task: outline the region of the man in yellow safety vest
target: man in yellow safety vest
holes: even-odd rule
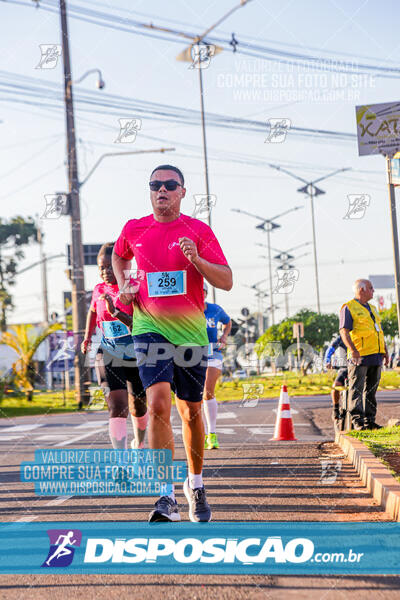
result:
[[[343,341],[347,348],[349,389],[348,394],[348,407],[352,420],[353,428],[357,430],[370,429],[377,429],[382,427],[375,422],[375,418],[377,409],[376,394],[380,379],[383,359],[388,366],[389,358],[379,315],[375,307],[367,302],[373,298],[374,289],[371,282],[365,279],[358,279],[354,285],[354,298],[343,305],[340,314],[340,333]]]

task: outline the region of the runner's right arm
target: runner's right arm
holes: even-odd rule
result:
[[[339,332],[341,336],[342,340],[346,347],[351,352],[353,364],[357,365],[361,363],[361,356],[359,352],[356,348],[350,336],[350,332],[353,328],[353,320],[350,312],[347,306],[343,306],[340,312]]]
[[[115,306],[111,297],[109,294],[103,294],[100,299],[104,298],[109,313],[116,318],[126,325],[131,329],[132,327],[132,316],[125,313]]]
[[[92,336],[96,328],[96,311],[91,307],[90,307],[87,315],[85,332],[84,339],[81,345],[81,352],[85,355],[90,344]]]
[[[113,249],[112,258],[112,266],[117,282],[120,292],[119,298],[122,303],[128,305],[132,303],[134,298],[134,295],[130,293],[124,293],[123,291],[126,284],[125,276],[124,275],[124,271],[131,271],[131,260],[127,260],[120,257]]]

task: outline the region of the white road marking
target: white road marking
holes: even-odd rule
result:
[[[91,421],[75,426],[74,425],[74,430],[85,429],[89,428],[102,427],[107,424],[108,424],[108,420],[100,421]]]
[[[99,433],[104,432],[104,428],[103,428],[88,432],[79,436],[64,440],[55,445],[55,447],[60,447],[72,444],[88,437],[94,436]]]
[[[45,506],[54,506],[59,505],[63,503],[73,497],[73,495],[69,495],[71,496],[59,496],[45,504]]]
[[[20,435],[14,436],[10,435],[12,436],[0,436],[0,442],[2,441],[7,442],[13,440],[19,439],[24,437],[24,435]]]
[[[217,419],[237,419],[237,417],[236,413],[227,411],[228,412],[223,412],[220,410],[219,410]]]
[[[38,518],[38,516],[34,516],[33,515],[29,516],[25,516],[18,519],[14,522],[30,522]]]
[[[231,428],[218,428],[217,433],[220,434],[231,435],[235,434],[235,430]]]
[[[35,423],[37,424],[23,424],[9,427],[1,428],[0,429],[0,433],[18,432],[27,431],[33,430],[43,426],[45,424],[39,424]]]
[[[249,428],[250,433],[251,433],[254,435],[261,435],[270,434],[273,432],[273,428],[267,428],[256,427],[252,428]]]

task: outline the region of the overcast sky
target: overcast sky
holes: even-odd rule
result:
[[[234,287],[230,293],[218,291],[217,300],[234,317],[246,305],[253,311],[257,306],[253,292],[245,286],[267,278],[266,252],[255,243],[266,243],[266,235],[255,227],[257,220],[232,212],[235,207],[269,218],[299,205],[303,208],[278,220],[282,227],[272,233],[272,247],[283,250],[312,241],[310,201],[296,190],[302,183],[268,167],[268,163],[282,165],[308,181],[344,167],[353,169],[319,184],[326,193],[315,200],[315,211],[322,311],[335,313],[352,295],[351,284],[357,277],[393,272],[390,223],[384,160],[381,156],[358,157],[356,140],[314,139],[289,131],[283,143],[266,143],[269,118],[289,119],[293,127],[308,128],[355,133],[355,105],[399,100],[397,80],[361,70],[360,63],[396,68],[400,42],[393,23],[399,20],[399,7],[396,1],[320,0],[254,0],[236,12],[211,34],[229,42],[233,31],[243,51],[247,41],[272,50],[258,58],[226,50],[215,56],[203,71],[206,111],[265,123],[265,130],[207,127],[211,192],[217,198],[212,213],[212,226],[234,271]],[[148,175],[157,164],[168,162],[180,166],[186,177],[187,196],[182,205],[182,213],[193,214],[195,194],[205,194],[200,120],[190,125],[162,120],[130,110],[95,112],[87,105],[76,101],[79,172],[81,180],[102,153],[174,146],[176,151],[168,155],[152,154],[106,159],[82,189],[81,202],[83,241],[90,244],[115,240],[127,220],[149,214]],[[137,30],[120,31],[69,18],[73,79],[79,78],[88,69],[101,68],[107,87],[97,91],[95,74],[76,86],[76,93],[89,92],[103,102],[107,94],[123,96],[130,101],[155,102],[199,111],[198,69],[189,69],[189,63],[176,61],[176,55],[187,45],[184,39],[161,40],[138,35]],[[0,88],[0,197],[3,217],[44,215],[45,195],[67,189],[65,161],[65,120],[62,103],[42,98],[24,104]],[[1,82],[8,81],[13,73],[53,85],[63,83],[61,59],[54,69],[38,69],[41,44],[60,44],[59,16],[43,9],[58,2],[47,0],[37,9],[30,0],[0,3]],[[235,5],[239,0],[167,2],[161,0],[100,2],[76,0],[73,6],[94,9],[147,23],[151,22],[184,31],[202,32]],[[42,320],[41,272],[38,266],[19,277],[14,290],[15,309],[11,322]],[[295,250],[294,254],[310,253],[294,261],[300,277],[289,297],[290,311],[316,306],[312,245]],[[275,50],[328,59],[333,58],[353,63],[356,71],[348,73],[306,69],[276,61]],[[49,256],[64,253],[70,237],[69,217],[41,220],[45,235],[45,251]],[[62,291],[70,289],[64,257],[48,263],[50,311],[62,312]],[[142,118],[141,128],[132,144],[115,144],[119,131],[118,118]],[[351,194],[367,195],[371,198],[363,219],[345,219]],[[97,267],[85,267],[86,288],[91,290],[98,280]],[[38,260],[39,251],[36,244],[27,249],[22,268]],[[285,317],[283,295],[276,295],[277,319]]]

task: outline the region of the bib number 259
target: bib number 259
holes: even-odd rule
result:
[[[148,295],[150,297],[173,296],[186,294],[186,271],[166,271],[164,272],[147,273]]]

